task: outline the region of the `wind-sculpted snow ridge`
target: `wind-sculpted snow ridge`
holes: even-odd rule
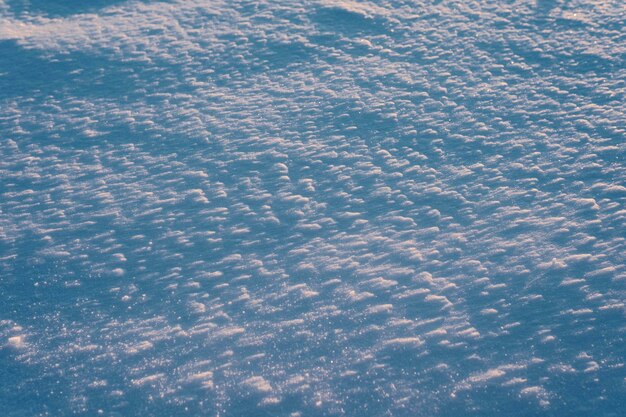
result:
[[[626,9],[622,1],[264,1],[36,1],[0,0],[0,297],[0,414],[4,416],[84,415],[127,416],[444,416],[621,415],[626,404],[625,334],[626,272],[626,98]]]

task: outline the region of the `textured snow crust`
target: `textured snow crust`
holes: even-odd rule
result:
[[[395,1],[250,1],[188,0],[154,1],[0,0],[0,377],[1,416],[130,415],[285,416],[620,416],[626,405],[626,223],[626,8],[623,1]]]

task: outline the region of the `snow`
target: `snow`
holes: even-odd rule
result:
[[[624,407],[626,280],[626,139],[626,46],[622,40],[626,12],[621,1],[490,1],[318,0],[291,1],[123,0],[0,0],[0,369],[0,414],[10,416],[78,415],[365,416],[615,415]]]

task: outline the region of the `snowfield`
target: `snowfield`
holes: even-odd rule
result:
[[[621,416],[626,405],[626,4],[621,0],[410,1],[406,0],[181,0],[159,1],[0,0],[0,416],[374,416]]]

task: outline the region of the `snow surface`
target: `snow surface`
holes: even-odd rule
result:
[[[183,416],[620,416],[626,406],[626,206],[626,4],[621,0],[524,1],[190,0],[154,1],[0,0],[0,416]]]

